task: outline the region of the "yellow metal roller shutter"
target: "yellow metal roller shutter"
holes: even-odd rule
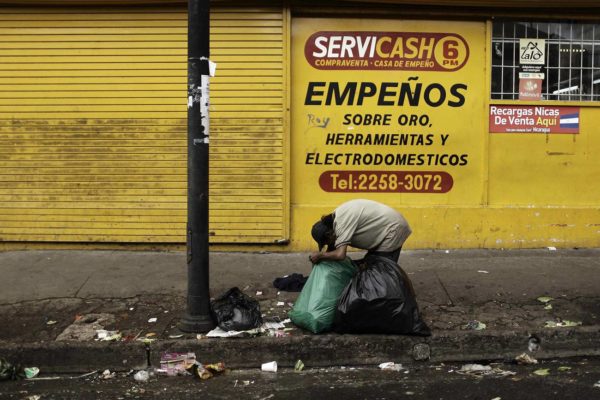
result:
[[[0,9],[0,241],[184,243],[185,239],[187,173],[186,168],[186,75],[187,17],[185,9],[145,8],[115,9],[9,9]],[[287,231],[283,159],[283,75],[284,55],[282,10],[214,10],[214,58],[220,67],[212,87],[211,198],[211,242],[267,243],[282,239]]]
[[[211,229],[215,234],[214,240],[229,242],[275,242],[287,237],[287,201],[284,176],[285,154],[284,150],[285,126],[285,50],[286,24],[282,8],[274,9],[218,9],[211,13],[211,59],[218,63],[216,77],[211,80]]]

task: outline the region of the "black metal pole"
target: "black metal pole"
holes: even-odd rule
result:
[[[208,226],[209,206],[209,116],[208,112],[209,96],[209,19],[210,11],[209,0],[188,0],[188,192],[187,247],[188,281],[187,312],[178,325],[183,332],[207,332],[215,326],[210,314]]]

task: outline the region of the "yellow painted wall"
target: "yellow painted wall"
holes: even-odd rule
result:
[[[87,243],[185,243],[187,197],[187,60],[187,13],[184,6],[169,7],[95,8],[0,8],[0,242]],[[282,7],[213,8],[211,15],[211,58],[217,65],[217,75],[211,80],[210,237],[212,243],[271,243],[288,237],[288,208],[286,172],[286,47],[288,19]]]
[[[566,247],[597,247],[600,243],[599,187],[592,182],[600,172],[600,165],[594,155],[600,151],[595,123],[599,110],[590,106],[581,108],[581,134],[490,134],[488,130],[489,82],[489,62],[486,52],[486,24],[482,22],[427,21],[298,18],[292,24],[292,190],[292,247],[303,250],[314,248],[309,228],[323,213],[331,212],[339,203],[355,198],[368,198],[386,203],[400,210],[408,219],[414,232],[406,243],[405,248],[525,248],[549,246]],[[466,40],[468,57],[463,67],[452,71],[432,70],[373,69],[373,64],[355,69],[319,69],[306,50],[307,42],[314,42],[316,36],[350,36],[357,32],[374,32],[380,37],[394,37],[393,33],[404,32],[457,34]],[[310,82],[339,82],[342,88],[348,82],[408,82],[410,78],[425,85],[438,83],[447,89],[458,82],[465,85],[463,104],[457,107],[443,105],[432,107],[422,102],[417,106],[379,104],[371,99],[361,104],[309,104],[326,97],[328,85],[316,87],[325,94],[316,93]],[[466,155],[468,162],[463,165],[390,165],[368,166],[343,162],[326,165],[316,163],[317,153],[324,159],[326,153],[338,154],[453,154]],[[409,174],[423,172],[448,173],[454,179],[450,191],[433,193],[407,192],[399,187],[392,193],[359,184],[364,175],[403,173]],[[362,133],[369,136],[378,133],[433,135],[432,145],[367,145],[328,143],[327,139],[331,133]],[[344,123],[344,114],[391,114],[391,123],[386,126],[364,126]],[[399,114],[428,115],[432,126],[401,127],[395,120]],[[324,190],[318,181],[332,170],[338,174],[336,185],[352,189],[335,192]],[[341,39],[322,59],[340,59]],[[343,181],[348,172],[352,174],[353,185]],[[311,50],[323,55],[322,47],[312,46]],[[387,187],[380,176],[373,181]],[[411,56],[411,48],[404,47],[405,56]],[[369,60],[372,64],[378,57],[376,51]],[[441,135],[449,135],[443,146]],[[404,190],[408,183],[404,177]]]
[[[405,248],[473,248],[598,247],[600,243],[600,187],[594,183],[600,172],[598,121],[600,109],[589,103],[543,103],[580,107],[581,132],[577,134],[490,134],[488,127],[489,104],[523,104],[519,102],[489,102],[489,25],[483,22],[334,18],[293,18],[290,25],[289,9],[281,8],[216,8],[212,14],[212,59],[218,63],[217,75],[211,82],[211,238],[214,250],[307,251],[315,248],[309,233],[313,222],[345,200],[362,197],[388,203],[404,213],[414,230]],[[0,248],[47,247],[122,248],[125,244],[176,249],[184,243],[186,214],[185,141],[185,10],[179,6],[112,10],[108,8],[1,9],[0,14],[0,220]],[[306,58],[305,44],[315,32],[370,32],[373,37],[405,38],[395,55],[378,61],[392,61],[392,67],[371,66],[367,69],[319,69]],[[350,83],[391,83],[390,93],[402,85],[451,93],[440,105],[427,105],[422,94],[418,105],[384,105],[367,96],[362,104],[325,105],[325,94],[318,93],[333,81],[345,88]],[[439,64],[406,69],[393,65],[402,52],[409,60],[419,46],[408,40],[433,38],[430,56]],[[408,135],[418,142],[402,145],[344,144],[349,134],[368,136]],[[389,125],[344,124],[345,114],[391,115]],[[363,165],[365,155],[411,157],[392,165]],[[400,126],[399,115],[427,116],[426,125]],[[437,161],[419,162],[419,157],[458,157],[459,165],[445,165]],[[318,181],[323,177],[332,190],[334,175],[338,191],[325,191]],[[448,39],[459,38],[457,46],[441,50]],[[347,154],[357,155],[363,162],[344,161]],[[272,246],[275,241],[290,238],[288,246]],[[326,82],[325,86],[309,88],[309,82]],[[327,143],[329,133],[335,135],[339,143]],[[308,92],[318,104],[305,104]],[[329,153],[333,164],[322,164]],[[352,174],[352,183],[343,177]]]
[[[600,199],[600,186],[596,182],[600,174],[600,163],[598,157],[600,153],[600,129],[597,122],[600,118],[600,109],[584,103],[574,103],[580,106],[580,134],[490,134],[490,146],[489,203],[496,206],[553,207],[598,207]]]

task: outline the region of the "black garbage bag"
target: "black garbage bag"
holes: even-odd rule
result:
[[[14,365],[5,359],[0,358],[0,381],[21,379],[25,378],[25,374],[22,367],[19,365]]]
[[[301,274],[295,273],[290,274],[283,277],[276,278],[273,282],[273,286],[278,289],[283,291],[296,292],[301,292],[309,277],[306,277]]]
[[[225,331],[239,331],[248,330],[260,327],[262,324],[262,319],[259,302],[243,293],[237,287],[233,287],[226,292],[220,297],[211,302],[211,312],[218,326]]]
[[[337,307],[334,329],[341,333],[373,333],[406,334],[424,336],[432,335],[430,329],[421,319],[412,283],[404,271],[393,261],[387,258],[368,254],[363,260],[357,261],[359,272],[343,291]]]

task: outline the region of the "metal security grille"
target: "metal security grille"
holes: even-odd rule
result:
[[[519,98],[519,47],[520,39],[544,39],[546,60],[541,72],[545,74],[542,86],[541,100],[584,101],[600,101],[600,24],[569,22],[538,22],[494,21],[492,37],[492,68],[491,99],[499,99],[514,100]]]
[[[103,242],[126,243],[185,243],[187,192],[186,135],[187,98],[186,81],[187,12],[184,7],[78,8],[0,8],[0,242]],[[273,243],[287,238],[287,202],[285,186],[285,56],[286,18],[281,7],[249,8],[216,8],[211,11],[211,58],[217,65],[217,76],[211,80],[210,243]]]

